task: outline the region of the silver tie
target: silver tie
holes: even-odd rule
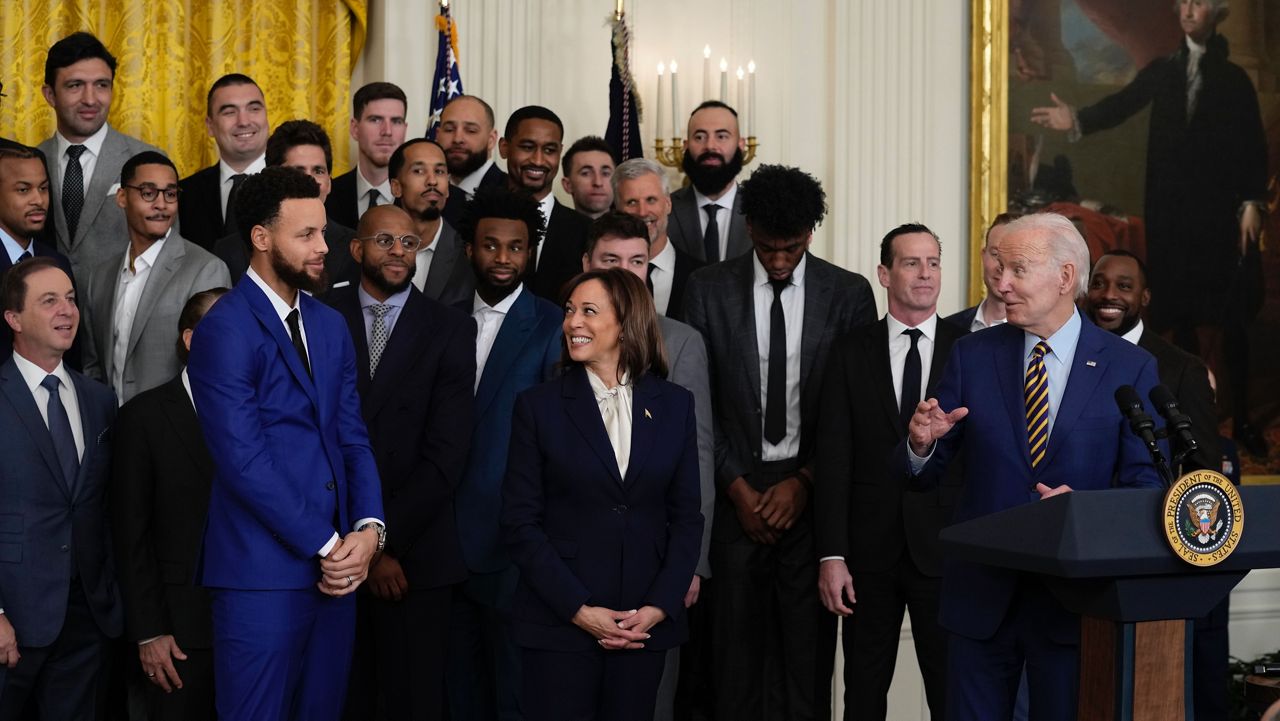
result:
[[[374,316],[369,345],[370,378],[374,377],[379,362],[388,340],[388,335],[385,318],[393,306],[386,304],[376,304],[369,307]]]

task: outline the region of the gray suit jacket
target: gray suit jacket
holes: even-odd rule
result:
[[[108,126],[106,136],[89,182],[75,236],[67,238],[67,224],[62,205],[62,176],[56,136],[52,136],[41,143],[38,148],[47,156],[50,185],[50,198],[57,231],[57,249],[70,259],[75,277],[80,278],[105,260],[118,257],[128,244],[128,236],[123,210],[116,205],[114,192],[118,185],[122,167],[127,160],[137,154],[147,150],[164,152],[139,140],[120,133]]]
[[[173,232],[163,246],[148,276],[140,298],[128,342],[120,403],[126,402],[139,393],[161,385],[179,373],[183,367],[176,354],[179,316],[185,303],[195,293],[217,287],[231,287],[227,266],[217,257]],[[114,368],[113,348],[117,289],[123,257],[117,253],[88,272],[80,292],[87,302],[82,304],[82,332],[84,336],[84,373],[110,386]]]
[[[474,292],[474,275],[469,261],[465,254],[464,241],[451,224],[443,220],[443,228],[436,246],[433,251],[433,258],[423,291],[424,295],[446,305],[451,306],[463,301],[472,299]]]
[[[696,574],[709,579],[711,572],[708,557],[715,501],[714,435],[707,349],[701,334],[689,325],[663,316],[658,316],[659,327],[665,345],[669,369],[667,380],[685,388],[693,394],[697,431],[699,471],[701,490],[701,509],[705,519]]]
[[[701,217],[703,213],[697,204],[693,187],[689,186],[671,193],[672,209],[668,221],[668,236],[675,247],[693,256],[701,261],[706,262],[706,257],[701,226]],[[727,260],[741,256],[751,249],[751,242],[741,208],[742,193],[736,193],[730,227],[726,257],[720,260]]]

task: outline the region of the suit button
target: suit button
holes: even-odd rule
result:
[[[64,544],[60,547],[60,551],[66,553],[64,552],[69,552],[69,546]]]
[[[335,489],[337,487],[336,486],[335,482],[331,480],[327,483],[326,484],[326,489],[331,491]]]

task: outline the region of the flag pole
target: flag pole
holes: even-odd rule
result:
[[[615,20],[619,20],[623,17],[624,13],[624,0],[616,0],[615,7],[615,13],[614,11]],[[448,0],[442,0],[446,2]]]

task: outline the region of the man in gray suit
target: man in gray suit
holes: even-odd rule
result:
[[[696,107],[689,119],[682,166],[692,185],[671,193],[672,207],[668,232],[675,247],[708,264],[742,256],[752,247],[745,224],[736,180],[744,163],[745,141],[740,135],[737,112],[721,101],[708,100]]]
[[[453,305],[472,298],[474,291],[474,275],[465,256],[465,244],[455,229],[442,215],[450,193],[449,173],[445,153],[440,144],[425,138],[416,138],[403,143],[392,153],[388,166],[391,191],[398,205],[410,215],[415,227],[415,232],[423,241],[416,255],[417,270],[411,282],[426,296],[447,305]]]
[[[56,42],[50,49],[46,59],[43,96],[56,113],[57,131],[38,146],[48,160],[52,206],[54,211],[58,250],[70,259],[75,276],[80,277],[101,262],[123,251],[127,237],[123,212],[113,201],[121,168],[127,160],[140,152],[157,149],[139,140],[117,132],[106,123],[111,103],[116,60],[97,38],[87,32],[76,32]]]
[[[84,346],[85,374],[111,386],[122,403],[175,377],[183,368],[174,349],[174,334],[182,308],[194,293],[231,284],[225,263],[172,231],[178,211],[178,173],[170,160],[157,152],[147,150],[124,163],[115,202],[125,213],[128,243],[125,252],[105,260],[89,272],[83,286]]]
[[[763,165],[740,188],[742,207],[754,249],[751,253],[693,272],[686,295],[686,319],[706,340],[711,366],[717,496],[709,558],[715,577],[711,594],[712,684],[718,719],[824,719],[829,715],[835,619],[824,611],[817,594],[818,572],[810,504],[821,379],[832,342],[858,326],[875,321],[876,308],[868,280],[818,259],[808,252],[813,230],[825,214],[825,195],[817,179],[796,168]]]

